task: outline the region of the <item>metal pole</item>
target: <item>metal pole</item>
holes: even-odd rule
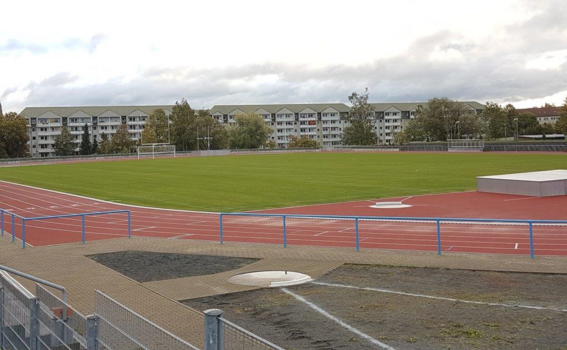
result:
[[[204,311],[205,317],[205,344],[204,350],[222,350],[223,346],[222,339],[222,335],[223,331],[222,326],[220,319],[223,315],[223,311],[218,309],[209,309]]]
[[[86,340],[87,342],[87,350],[97,350],[97,323],[98,317],[95,315],[88,315],[87,318]]]
[[[219,216],[220,231],[220,243],[223,244],[223,216],[222,212]]]
[[[283,220],[283,242],[284,248],[287,247],[287,243],[286,230],[286,216],[284,215],[282,216]]]
[[[359,219],[358,216],[355,220],[355,228],[356,246],[356,250],[358,251],[360,250],[359,237]]]
[[[22,248],[25,248],[26,240],[26,228],[25,230],[26,219],[22,219]]]
[[[85,238],[85,216],[83,213],[82,218],[82,243],[84,244],[86,239]]]
[[[437,241],[438,251],[438,255],[441,255],[442,253],[441,237],[440,234],[440,220],[438,219],[436,220],[437,234]]]
[[[530,256],[533,260],[534,256],[534,250],[533,233],[533,226],[532,222],[529,222],[529,226],[530,250]]]
[[[4,346],[3,330],[4,324],[4,318],[3,314],[4,306],[4,290],[3,286],[0,285],[0,348],[3,348]]]
[[[5,235],[4,234],[4,210],[0,210],[1,214],[1,236]]]
[[[167,118],[168,130],[168,144],[171,144],[170,133],[170,123],[169,116],[170,118],[169,114],[167,114]]]
[[[34,350],[38,349],[38,343],[37,338],[40,334],[39,333],[39,328],[38,313],[39,305],[37,297],[35,297],[30,299],[29,310],[30,310],[29,319],[30,324],[29,325],[29,340],[30,350]]]
[[[16,215],[12,214],[12,224],[11,226],[12,240],[10,241],[15,242],[15,216]]]
[[[127,212],[128,228],[128,238],[131,238],[131,212],[129,211]]]

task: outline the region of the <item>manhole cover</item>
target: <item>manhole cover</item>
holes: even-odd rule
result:
[[[229,278],[228,282],[235,284],[252,286],[267,287],[281,287],[301,284],[312,281],[312,278],[308,275],[296,272],[281,270],[283,271],[263,271],[247,273],[236,275]]]

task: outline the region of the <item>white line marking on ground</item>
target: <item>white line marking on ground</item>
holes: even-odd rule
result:
[[[202,221],[197,221],[190,223],[186,224],[187,226],[196,224],[206,222],[206,220],[200,220]]]
[[[447,250],[448,251],[450,251],[453,247],[454,246],[450,246]]]
[[[515,248],[517,250],[518,249],[518,245],[520,244],[516,243],[515,246],[514,250]]]
[[[329,232],[327,231],[324,231],[320,232],[314,235],[315,236],[319,236],[323,234]]]
[[[512,201],[525,200],[536,199],[541,197],[529,197],[527,198],[520,198],[506,199],[502,201]]]
[[[350,331],[356,334],[374,344],[379,346],[384,349],[389,350],[395,350],[394,348],[388,345],[377,340],[353,327],[327,312],[316,305],[310,302],[301,296],[294,293],[285,288],[280,289],[285,293],[292,296],[299,301],[304,303],[311,308],[316,311]]]
[[[194,236],[194,234],[182,234],[182,235],[170,237],[166,239],[177,239],[190,236]]]
[[[141,231],[147,229],[152,229],[157,227],[155,226],[149,226],[147,227],[143,227],[132,230],[133,231]]]
[[[321,282],[312,282],[313,284],[325,286],[334,287],[353,289],[362,290],[373,291],[382,293],[393,294],[416,297],[439,300],[472,304],[504,307],[517,308],[533,309],[538,310],[545,310],[563,312],[567,312],[567,309],[563,309],[544,307],[527,305],[513,304],[498,303],[484,302],[465,300],[445,297],[434,296],[412,293],[402,292],[384,289],[364,287],[359,287],[355,286],[338,284]]]
[[[344,229],[337,232],[343,232],[351,229],[352,228],[348,228]]]
[[[29,207],[31,208],[26,208],[26,210],[35,210],[35,207]]]

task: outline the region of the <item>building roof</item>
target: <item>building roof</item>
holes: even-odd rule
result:
[[[518,109],[515,110],[519,113],[529,113],[533,114],[537,117],[539,117],[560,116],[562,112],[562,108],[560,107],[536,107],[532,108]]]
[[[375,111],[384,111],[391,107],[396,108],[401,111],[409,111],[413,110],[419,106],[423,106],[423,107],[427,106],[428,102],[404,102],[402,103],[370,103],[374,108]],[[484,110],[485,106],[478,102],[474,101],[458,101],[473,108],[477,110]]]
[[[224,114],[228,114],[237,109],[245,113],[251,113],[263,109],[271,113],[276,113],[284,108],[288,109],[294,113],[298,113],[308,107],[318,113],[320,113],[330,107],[340,112],[349,112],[350,108],[346,104],[340,103],[317,103],[313,104],[287,104],[243,105],[215,105],[210,110],[210,114],[219,113]]]
[[[81,111],[91,116],[98,116],[107,111],[111,111],[121,116],[126,116],[137,110],[149,115],[151,113],[156,109],[160,108],[166,110],[171,111],[173,106],[169,105],[155,105],[151,106],[85,106],[63,107],[26,107],[20,114],[26,117],[38,117],[48,112],[51,112],[62,117],[68,117],[79,111]]]

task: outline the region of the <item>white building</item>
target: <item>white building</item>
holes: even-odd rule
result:
[[[109,140],[121,125],[126,124],[132,140],[136,141],[140,138],[147,117],[156,109],[161,108],[169,115],[173,106],[97,106],[95,107],[27,107],[21,113],[28,121],[28,130],[30,134],[30,152],[33,157],[42,157],[55,156],[55,150],[53,146],[55,142],[55,137],[61,133],[62,126],[66,126],[74,137],[78,152],[85,124],[89,129],[92,142],[95,137],[99,143],[103,133],[109,135]]]

